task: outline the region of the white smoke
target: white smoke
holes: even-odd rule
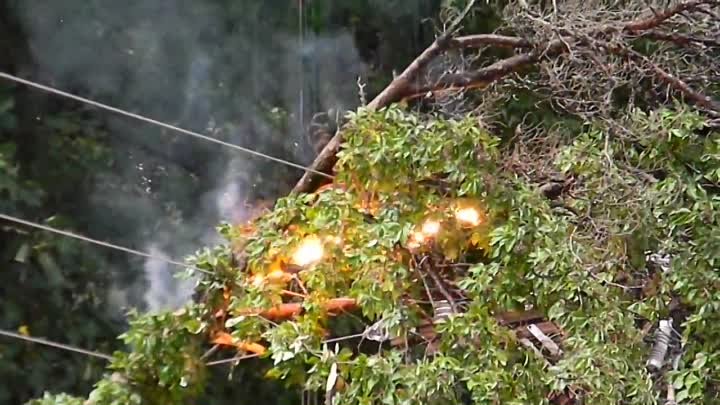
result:
[[[144,296],[149,311],[154,312],[165,310],[172,310],[180,307],[187,303],[192,296],[194,284],[194,280],[181,279],[176,276],[182,269],[177,266],[171,265],[161,259],[170,259],[156,244],[151,244],[147,252],[160,259],[148,259],[144,265],[144,270],[147,281],[147,290]]]
[[[330,108],[353,108],[358,104],[356,79],[367,70],[356,49],[352,34],[347,30],[318,35],[307,30],[300,48],[297,34],[240,13],[230,30],[223,9],[208,2],[123,2],[100,0],[89,7],[85,0],[65,0],[61,2],[18,2],[17,12],[27,33],[38,78],[58,87],[237,144],[303,163],[312,161],[312,148],[305,143],[304,129],[312,114]],[[113,172],[96,174],[97,193],[89,197],[103,214],[111,229],[118,229],[112,237],[158,256],[178,261],[204,247],[221,242],[214,228],[221,221],[240,222],[247,218],[246,199],[257,197],[256,190],[283,189],[263,184],[268,173],[283,175],[277,165],[227,149],[165,131],[121,117],[99,113],[98,118],[107,127],[112,146],[131,153],[116,153]],[[113,301],[126,302],[126,296],[143,295],[149,310],[171,309],[184,304],[191,296],[194,281],[177,280],[174,276],[180,269],[156,259],[143,262],[144,283],[136,284],[134,294],[113,293]],[[263,112],[276,107],[288,113],[287,127],[280,129]],[[271,199],[276,196],[270,190],[261,197]],[[183,176],[189,178],[187,185],[177,180]],[[301,108],[299,94],[305,95]],[[203,191],[188,194],[187,189]],[[191,183],[199,179],[207,184]]]

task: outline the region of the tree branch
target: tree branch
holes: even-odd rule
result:
[[[670,42],[680,46],[686,46],[692,44],[699,44],[710,47],[720,47],[720,32],[714,37],[700,37],[684,34],[665,32],[651,30],[640,35],[639,38],[645,38],[654,40]]]
[[[539,53],[535,52],[530,52],[511,57],[497,62],[485,68],[475,71],[462,74],[452,74],[443,76],[433,84],[414,87],[410,89],[410,94],[422,94],[437,90],[447,90],[457,88],[479,87],[490,83],[497,80],[526,66],[533,64],[539,60]]]
[[[371,110],[380,109],[402,99],[408,92],[413,82],[430,62],[446,50],[456,48],[475,48],[485,46],[507,47],[514,48],[526,48],[531,46],[530,42],[521,38],[491,34],[480,34],[454,38],[450,38],[443,36],[439,37],[378,95],[365,107]],[[312,169],[326,173],[331,171],[336,161],[336,156],[342,142],[342,128],[340,128],[329,142],[317,156],[311,166]],[[308,192],[317,187],[323,179],[311,172],[306,172],[291,192],[297,193]]]
[[[479,87],[498,80],[527,66],[534,64],[544,57],[552,57],[569,51],[568,45],[561,39],[553,40],[541,50],[537,48],[529,52],[513,56],[476,71],[459,75],[445,75],[432,85],[412,86],[419,74],[433,59],[450,48],[470,48],[490,45],[500,47],[523,48],[532,48],[533,44],[522,38],[491,35],[476,35],[452,39],[446,36],[439,37],[374,99],[366,107],[371,110],[380,109],[411,95],[441,89]],[[615,32],[634,34],[653,29],[680,13],[697,10],[704,5],[719,5],[720,0],[692,0],[683,2],[660,12],[654,12],[649,15],[619,26],[615,25],[605,25],[596,31],[597,35],[609,34]],[[343,128],[339,128],[335,135],[315,159],[311,167],[314,171],[330,172],[337,160],[336,155],[341,146]],[[692,90],[679,79],[656,72],[661,79],[684,91],[689,98],[701,105],[714,105],[711,100],[701,100],[702,96]],[[297,193],[313,191],[323,179],[311,172],[307,172],[296,185],[292,191]]]
[[[509,74],[516,72],[526,66],[531,65],[539,61],[541,57],[552,57],[569,51],[568,45],[561,38],[549,43],[541,53],[536,50],[499,61],[489,66],[473,72],[443,76],[436,83],[413,88],[410,93],[416,95],[438,90],[445,90],[457,88],[481,87],[498,80]],[[670,18],[682,12],[696,9],[700,6],[705,4],[720,3],[716,0],[697,0],[680,3],[671,8],[631,22],[623,25],[619,31],[630,34],[655,28]],[[608,25],[596,32],[598,34],[605,34],[619,30],[617,27]],[[531,47],[530,42],[526,45],[517,47]]]
[[[716,5],[720,4],[720,1],[716,0],[695,0],[691,1],[680,2],[676,5],[661,12],[655,12],[649,17],[632,22],[624,26],[623,30],[627,32],[635,32],[648,30],[656,27],[678,14],[688,11],[692,11],[703,5]]]

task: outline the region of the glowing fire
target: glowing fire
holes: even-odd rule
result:
[[[342,238],[338,236],[328,236],[325,238],[326,242],[337,245],[340,245],[342,242]]]
[[[262,286],[264,283],[264,277],[261,275],[255,275],[251,277],[250,280],[253,286],[258,288]]]
[[[437,221],[429,220],[424,222],[422,226],[421,231],[424,236],[431,236],[435,235],[439,232],[440,228],[440,223]]]
[[[413,232],[410,236],[408,240],[408,247],[411,249],[418,249],[425,241],[425,235],[420,232]]]
[[[428,238],[435,236],[440,230],[440,222],[433,220],[426,220],[421,226],[419,231],[414,231],[408,239],[408,247],[412,250],[418,249],[421,246],[426,243]]]
[[[474,208],[463,208],[456,211],[455,214],[456,219],[460,222],[468,225],[475,226],[479,225],[481,221],[480,215],[478,211]]]
[[[292,276],[282,270],[278,269],[276,269],[267,274],[267,279],[273,282],[279,283],[286,282],[290,280]]]
[[[297,265],[303,267],[314,263],[320,260],[324,253],[323,246],[321,240],[315,237],[309,237],[302,241],[300,245],[292,255],[292,262]]]

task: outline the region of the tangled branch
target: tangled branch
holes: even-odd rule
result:
[[[366,107],[372,110],[379,109],[406,98],[446,93],[454,89],[482,88],[522,71],[537,71],[541,76],[525,83],[527,87],[546,92],[562,110],[588,117],[606,112],[614,92],[622,87],[629,87],[632,94],[636,92],[635,88],[644,78],[654,78],[714,116],[720,114],[720,105],[707,95],[693,88],[681,73],[693,78],[703,77],[710,79],[720,75],[711,60],[700,64],[694,62],[708,56],[690,49],[698,45],[718,52],[718,41],[711,36],[720,31],[720,21],[712,11],[720,2],[716,0],[694,0],[682,2],[660,11],[652,10],[641,17],[622,23],[625,14],[602,8],[594,14],[588,11],[586,2],[566,2],[563,6],[566,10],[562,25],[557,18],[546,19],[540,11],[510,9],[509,26],[518,36],[483,34],[452,38],[440,36],[377,96]],[[420,82],[420,76],[436,58],[449,50],[481,49],[485,47],[501,48],[526,51],[477,69],[456,73],[444,74],[436,80]],[[679,55],[663,51],[651,58],[638,53],[617,52],[621,49],[630,49],[632,44],[639,39],[667,42],[682,47],[685,53]],[[343,140],[341,127],[312,163],[313,170],[330,173]],[[308,171],[292,190],[297,193],[312,191],[321,184],[322,178]],[[661,25],[670,25],[679,15],[688,20],[690,14],[703,14],[692,23],[672,27],[672,32],[657,30]],[[645,66],[650,75],[639,69],[639,65]],[[597,78],[605,78],[604,83],[598,83]]]

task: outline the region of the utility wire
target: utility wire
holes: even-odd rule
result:
[[[97,245],[125,252],[130,254],[164,262],[173,265],[188,268],[205,274],[214,275],[210,271],[191,266],[181,262],[168,259],[158,256],[121,246],[80,235],[71,232],[58,229],[12,216],[0,213],[0,219],[2,219],[42,230],[83,241]]]
[[[255,156],[276,162],[308,172],[310,172],[330,179],[334,179],[334,177],[326,173],[292,162],[237,145],[204,135],[197,132],[188,130],[115,107],[85,98],[51,87],[2,72],[0,72],[0,78],[8,80],[63,97],[68,98],[89,105],[154,125],[210,142],[218,144]]]
[[[31,337],[5,330],[0,329],[0,335],[29,342],[53,347],[64,350],[78,353],[93,357],[99,358],[110,361],[114,358],[109,355],[69,345],[51,341],[41,338]]]
[[[207,366],[213,366],[237,362],[248,359],[260,357],[260,354],[254,353],[255,354],[250,354],[242,356],[238,356],[227,359],[225,359],[213,361],[206,363]]]
[[[304,45],[304,27],[305,23],[304,14],[304,0],[299,1],[298,18],[299,40],[299,80],[300,84],[299,93],[299,111],[300,125],[303,131],[305,130],[304,115],[304,94],[305,80]]]
[[[112,361],[113,357],[107,354],[85,349],[70,345],[52,341],[41,338],[28,336],[2,329],[0,329],[0,336],[3,336],[32,343],[44,345],[97,358],[103,359],[108,361]],[[225,359],[207,362],[205,366],[213,366],[237,362],[253,358],[260,357],[260,354],[249,354]],[[363,336],[362,333],[328,339],[323,341],[323,344],[347,340]]]

